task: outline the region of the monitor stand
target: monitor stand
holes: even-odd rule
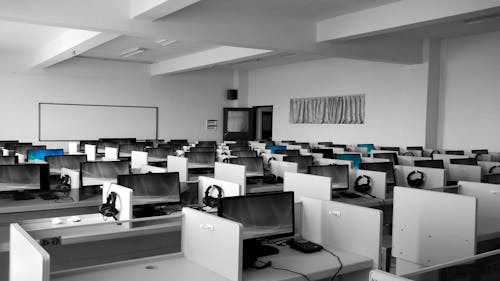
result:
[[[14,193],[14,200],[17,201],[26,200],[30,200],[35,199],[35,196],[30,193],[26,191],[18,191]]]
[[[255,263],[259,257],[267,256],[277,254],[279,253],[279,250],[275,247],[268,245],[263,245],[261,241],[255,239],[243,240],[243,268],[253,267]]]

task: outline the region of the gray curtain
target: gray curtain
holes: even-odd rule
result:
[[[363,124],[365,120],[365,95],[352,95],[348,96],[321,97],[309,98],[299,98],[290,100],[290,123],[328,124]]]

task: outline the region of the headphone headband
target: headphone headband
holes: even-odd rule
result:
[[[372,183],[372,181],[370,177],[366,175],[361,175],[357,177],[355,181],[354,186],[355,191],[359,192],[360,193],[365,193],[365,194],[370,191]],[[360,182],[364,179],[366,179],[366,183],[362,183]]]
[[[410,187],[419,188],[425,183],[425,176],[423,172],[421,171],[415,170],[411,172],[410,172],[407,177],[407,182]],[[418,178],[413,178],[414,175],[418,175]]]

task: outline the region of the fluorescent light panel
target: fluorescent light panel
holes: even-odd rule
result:
[[[137,47],[129,50],[125,51],[120,54],[120,57],[127,58],[125,57],[129,57],[140,54],[145,52],[146,50],[145,48]]]
[[[172,44],[177,43],[177,40],[161,39],[158,40],[154,42],[162,46],[164,46],[164,47]]]

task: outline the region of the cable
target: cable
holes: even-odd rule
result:
[[[336,258],[337,258],[338,262],[339,262],[340,266],[336,273],[332,276],[330,280],[333,281],[337,276],[339,274],[343,267],[343,264],[339,256],[338,256],[332,252],[324,248],[323,247],[323,251],[324,251],[330,254]]]
[[[275,270],[287,271],[288,272],[296,274],[302,276],[305,280],[310,281],[312,280],[306,275],[302,273],[287,269],[283,268],[279,268],[274,266],[270,263],[269,262],[269,267]],[[266,264],[268,263],[263,261],[257,260],[258,262]]]

